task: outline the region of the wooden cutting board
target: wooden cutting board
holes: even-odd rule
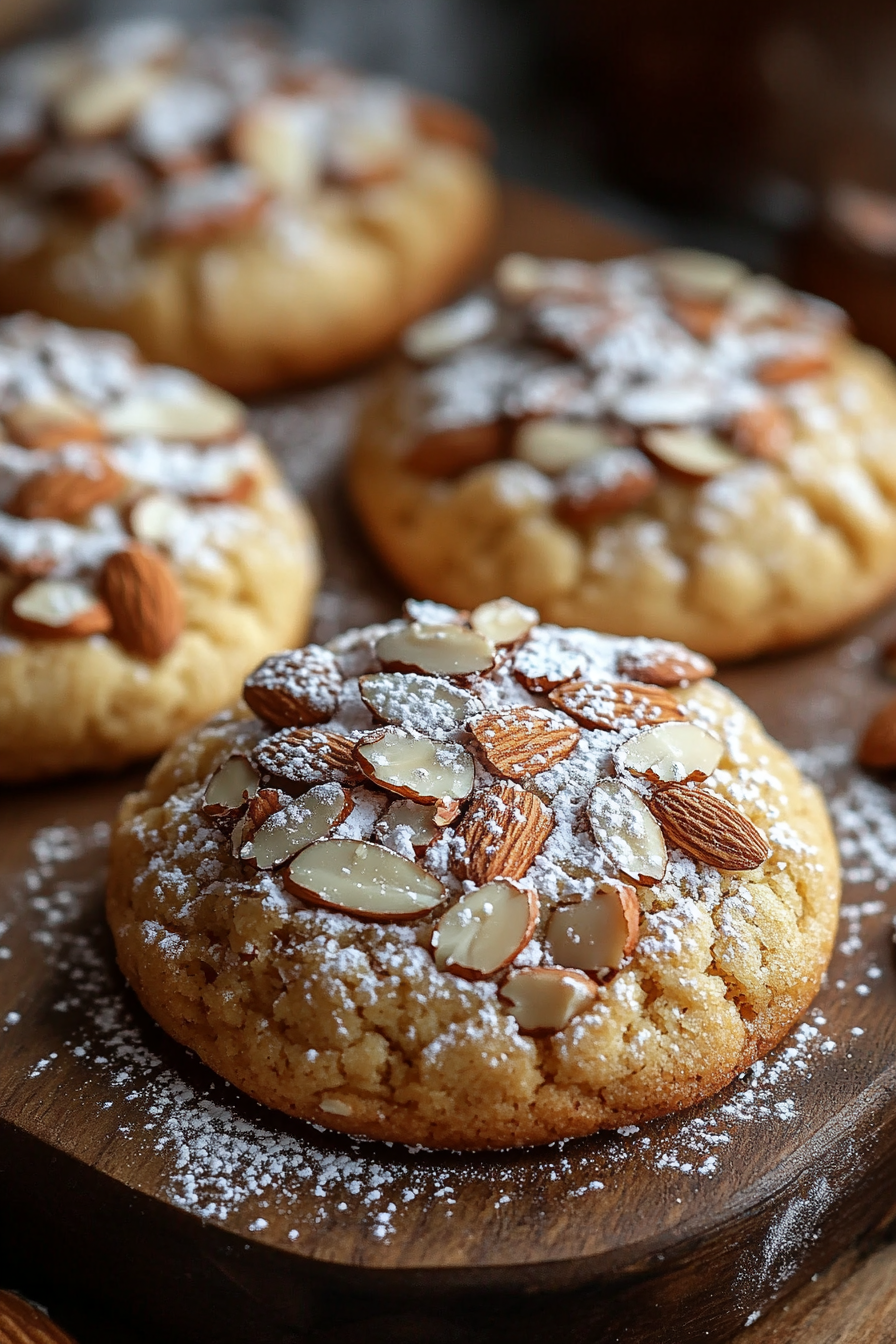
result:
[[[802,1025],[761,1065],[698,1110],[623,1132],[537,1150],[478,1156],[427,1153],[353,1142],[288,1120],[245,1099],[163,1035],[122,985],[101,916],[105,839],[119,799],[142,775],[70,782],[0,794],[0,1104],[0,1262],[82,1294],[119,1305],[136,1338],[266,1344],[426,1340],[428,1344],[557,1338],[594,1344],[725,1340],[778,1297],[797,1287],[860,1233],[881,1222],[896,1203],[896,1001],[889,889],[896,875],[896,828],[888,789],[857,774],[850,763],[855,732],[890,690],[876,668],[876,640],[896,633],[896,611],[807,653],[732,670],[722,677],[790,748],[797,748],[832,800],[847,869],[843,931],[826,986]],[[329,566],[315,636],[396,613],[400,598],[363,546],[338,485],[339,458],[364,377],[267,404],[254,413],[294,483],[308,494],[321,526]],[[602,258],[639,242],[550,200],[509,190],[503,245]]]

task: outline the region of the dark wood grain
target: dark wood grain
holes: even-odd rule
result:
[[[120,1303],[136,1338],[221,1340],[222,1344],[389,1340],[469,1343],[510,1337],[519,1344],[561,1334],[571,1342],[726,1340],[885,1217],[896,1199],[896,994],[887,892],[869,883],[850,885],[848,903],[875,902],[861,919],[860,945],[837,952],[809,1039],[792,1039],[770,1059],[764,1076],[740,1081],[698,1111],[645,1125],[637,1135],[602,1135],[558,1148],[474,1157],[353,1144],[267,1112],[225,1086],[145,1017],[119,980],[101,915],[103,849],[41,871],[31,845],[36,830],[61,821],[78,829],[112,817],[121,795],[141,778],[138,770],[126,776],[10,792],[0,802],[0,916],[10,957],[0,962],[0,1030],[9,1012],[21,1017],[0,1032],[0,1262],[42,1269],[47,1280]],[[360,541],[338,485],[338,457],[361,380],[268,403],[255,412],[295,484],[307,491],[322,530],[329,565],[317,636],[395,612],[400,597]],[[890,693],[869,656],[870,640],[894,631],[892,612],[822,648],[732,671],[724,677],[788,746],[805,749],[834,744],[824,784],[834,794],[850,788],[849,743],[874,702]],[[283,1167],[270,1182],[213,1211],[209,1154],[198,1162],[194,1137],[179,1150],[170,1120],[149,1110],[164,1077],[188,1087],[180,1118],[218,1112],[211,1147],[246,1174],[234,1155],[241,1124],[248,1150],[285,1152]],[[600,257],[637,245],[636,241],[531,192],[510,192],[504,237],[513,247]],[[200,1180],[197,1200],[184,1206],[191,1161]],[[326,1168],[355,1161],[357,1186]]]

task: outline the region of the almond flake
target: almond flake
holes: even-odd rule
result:
[[[500,996],[511,1004],[510,1011],[523,1031],[533,1033],[552,1033],[562,1030],[578,1014],[593,1004],[598,992],[596,984],[579,970],[542,967],[527,967],[511,973],[501,987]]]
[[[549,692],[549,699],[584,727],[606,731],[616,731],[633,726],[642,727],[673,720],[682,720],[688,717],[666,688],[625,681],[609,681],[597,683],[580,679],[560,686]]]
[[[741,411],[735,418],[731,426],[732,442],[738,450],[747,456],[775,462],[783,460],[792,444],[793,432],[789,414],[783,406],[770,400],[754,407]]]
[[[332,782],[343,784],[355,784],[363,782],[365,777],[353,756],[353,742],[344,736],[326,731],[318,727],[284,728],[261,742],[254,748],[252,759],[257,768],[278,780],[303,786]]]
[[[464,346],[483,339],[492,332],[498,316],[495,304],[485,296],[472,294],[450,307],[426,315],[406,329],[402,337],[402,349],[409,358],[420,363],[429,363],[441,360]]]
[[[201,380],[184,374],[162,390],[156,390],[151,384],[146,388],[138,387],[103,412],[102,421],[105,432],[116,439],[144,435],[168,441],[182,441],[196,444],[220,442],[235,439],[245,426],[245,409],[237,399]]]
[[[648,428],[643,435],[643,445],[654,460],[671,475],[685,483],[703,482],[741,465],[740,455],[721,439],[705,430],[690,428],[671,427],[667,428]]]
[[[677,295],[670,295],[668,302],[672,317],[696,339],[705,342],[711,339],[725,312],[725,305],[714,300]]]
[[[538,921],[539,905],[536,892],[506,879],[497,879],[467,893],[441,917],[433,932],[432,947],[437,967],[469,980],[483,979],[509,966],[530,941]]]
[[[311,843],[324,838],[349,815],[353,806],[351,796],[337,783],[316,785],[296,800],[286,800],[268,816],[253,823],[252,828],[244,827],[240,836],[240,845],[234,847],[240,858],[258,870],[268,871],[289,862]]]
[[[595,839],[622,875],[638,885],[652,885],[664,879],[667,866],[667,850],[661,829],[644,800],[623,782],[615,779],[603,779],[594,786],[589,803],[589,819]]]
[[[234,753],[214,772],[206,786],[202,807],[205,814],[217,821],[235,822],[245,809],[249,800],[256,795],[259,785],[258,773],[247,757],[239,753]]]
[[[386,671],[415,672],[440,676],[464,676],[487,671],[495,664],[495,648],[491,642],[473,630],[455,624],[435,625],[413,623],[388,633],[377,640],[376,653]]]
[[[83,470],[61,464],[36,473],[26,478],[14,495],[5,505],[6,512],[25,519],[54,519],[69,521],[77,519],[97,505],[114,499],[123,489],[124,479],[101,452],[95,450]]]
[[[381,787],[417,802],[433,804],[449,799],[464,800],[472,790],[475,772],[473,759],[458,743],[442,742],[395,727],[387,727],[367,735],[354,744],[354,757],[363,774]]]
[[[450,625],[455,624],[463,626],[467,623],[466,614],[447,604],[424,599],[409,598],[404,601],[402,609],[404,617],[409,621],[424,625]]]
[[[93,412],[73,399],[60,393],[42,401],[22,401],[3,415],[3,424],[11,441],[29,448],[54,449],[73,442],[92,443],[100,442],[104,436],[102,426]]]
[[[554,826],[554,813],[534,794],[511,782],[500,782],[474,795],[456,832],[456,842],[452,849],[451,869],[458,878],[482,884],[499,877],[515,880],[523,877],[542,849]]]
[[[524,638],[539,621],[539,613],[533,608],[522,604],[512,599],[504,597],[480,604],[470,614],[470,624],[473,629],[497,647],[514,645]]]
[[[383,672],[362,675],[358,682],[361,698],[372,714],[383,722],[398,725],[436,737],[447,735],[454,731],[472,715],[482,710],[481,703],[465,690],[444,679],[416,673]]]
[[[680,783],[704,780],[714,771],[724,753],[722,743],[712,734],[695,724],[671,722],[644,730],[618,747],[613,755],[618,769],[662,783]]]
[[[108,608],[90,589],[77,582],[63,580],[39,579],[29,584],[14,595],[7,610],[6,623],[10,631],[40,639],[84,638],[92,635],[106,633],[112,628],[112,618]]]
[[[770,359],[761,364],[754,374],[758,381],[768,386],[777,386],[796,381],[818,377],[830,372],[831,364],[830,357],[826,351],[819,351],[802,354],[785,355]]]
[[[407,799],[401,798],[391,804],[375,826],[374,839],[386,848],[409,857],[408,849],[418,858],[440,834],[440,828],[435,821],[436,806],[422,805]]]
[[[278,727],[314,725],[329,720],[337,711],[343,680],[338,663],[330,651],[313,643],[297,650],[273,655],[264,661],[244,682],[243,698],[250,709],[260,718]]]
[[[617,658],[617,671],[620,676],[636,681],[663,687],[681,687],[714,676],[716,669],[711,660],[676,643],[663,641],[646,641],[643,648],[631,647]]]
[[[515,677],[526,689],[536,693],[546,693],[555,688],[582,676],[586,669],[587,657],[576,643],[574,638],[567,638],[562,631],[541,638],[544,627],[537,627],[532,637],[526,640],[514,653],[512,670]]]
[[[548,475],[559,475],[574,466],[616,446],[607,430],[596,424],[546,417],[525,420],[515,432],[512,455]]]
[[[473,720],[469,726],[487,764],[498,773],[512,779],[523,779],[543,772],[567,757],[575,748],[580,736],[580,730],[549,711],[525,706],[513,706],[502,710],[490,711]]]
[[[251,104],[238,113],[230,130],[229,145],[234,158],[254,170],[265,187],[279,195],[298,200],[305,199],[317,187],[321,169],[327,125],[327,112],[321,104],[309,98],[271,94]]]
[[[179,585],[169,564],[156,550],[134,542],[127,550],[115,553],[105,562],[100,579],[101,592],[112,616],[114,637],[128,653],[148,661],[157,661],[172,649],[184,628],[185,616]]]
[[[260,788],[248,799],[245,813],[236,821],[231,840],[231,850],[234,856],[238,857],[244,844],[249,844],[261,826],[282,809],[288,798],[277,789]]]
[[[138,540],[153,546],[171,549],[189,524],[191,517],[191,511],[178,496],[161,492],[151,492],[137,499],[128,512],[127,519],[130,532]]]
[[[696,249],[664,249],[655,255],[654,262],[663,287],[676,295],[697,300],[723,302],[747,276],[747,269],[743,264],[729,257]]]
[[[654,493],[659,480],[656,470],[644,454],[634,448],[616,447],[585,460],[568,471],[557,482],[556,512],[559,518],[571,526],[588,527],[620,513],[636,508]]]
[[[546,927],[545,940],[555,964],[596,974],[619,969],[634,950],[639,936],[640,908],[637,896],[632,887],[624,885],[600,893],[576,905],[559,908],[554,912]]]
[[[312,903],[372,920],[391,921],[414,919],[429,912],[443,900],[445,893],[441,883],[417,865],[390,850],[372,843],[347,839],[329,839],[315,842],[301,852],[284,871],[284,884],[289,891]]]
[[[405,466],[414,473],[435,478],[452,478],[504,455],[507,442],[507,427],[502,421],[448,428],[430,431],[417,440],[405,459]]]
[[[770,848],[766,838],[753,822],[721,796],[710,791],[671,785],[652,796],[649,806],[660,823],[668,841],[698,861],[724,871],[743,871],[756,869],[769,858]]]

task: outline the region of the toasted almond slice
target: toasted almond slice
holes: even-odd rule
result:
[[[599,267],[585,262],[542,258],[519,252],[506,255],[498,264],[494,273],[494,282],[502,297],[510,303],[526,303],[543,295],[560,296],[575,300],[585,300],[603,297],[605,288]]]
[[[503,456],[507,448],[508,427],[502,420],[486,423],[429,431],[417,439],[404,460],[404,464],[411,472],[435,478],[451,478]]]
[[[312,903],[367,919],[392,922],[417,918],[436,907],[446,895],[441,883],[417,865],[390,850],[374,843],[344,839],[329,839],[315,842],[301,852],[284,871],[284,884],[289,891]]]
[[[705,780],[715,769],[723,754],[723,744],[709,732],[695,724],[671,722],[648,728],[623,743],[613,754],[617,769],[661,783],[680,783]]]
[[[558,475],[575,465],[615,446],[608,431],[599,425],[585,422],[544,417],[524,420],[514,435],[512,452],[514,456],[548,475]]]
[[[698,340],[705,342],[710,340],[725,312],[725,305],[715,300],[672,294],[668,301],[670,310],[676,321]]]
[[[548,711],[526,706],[510,706],[504,709],[486,712],[473,720],[469,726],[487,764],[499,774],[515,780],[528,778],[549,769],[572,753],[580,737],[580,730],[564,719]]]
[[[611,441],[609,431],[579,417],[594,415],[596,406],[588,378],[578,363],[566,363],[533,371],[527,378],[510,389],[504,400],[505,414],[519,425],[513,439],[513,455],[548,474],[553,474],[585,456],[594,448],[593,432],[599,429],[603,446]],[[551,429],[543,433],[533,428],[539,421],[549,424]],[[567,435],[567,427],[592,432]],[[532,425],[532,429],[522,434],[523,427]]]
[[[707,658],[688,649],[683,645],[665,641],[646,641],[642,647],[635,646],[620,654],[617,661],[617,673],[634,681],[663,687],[682,687],[713,676],[716,670],[715,665]]]
[[[260,718],[279,727],[312,725],[330,720],[338,708],[343,679],[337,660],[330,651],[318,645],[311,644],[300,649],[273,655],[267,659],[247,677],[243,689],[243,698],[250,709]]]
[[[433,931],[432,948],[437,967],[469,980],[480,980],[496,973],[511,964],[532,938],[538,919],[539,903],[535,892],[505,878],[499,878],[467,893],[443,915]]]
[[[791,421],[786,408],[770,400],[740,412],[731,424],[731,435],[734,446],[745,455],[769,461],[782,461],[792,444],[793,434]]]
[[[510,781],[498,783],[474,795],[457,830],[458,848],[452,850],[451,869],[458,878],[482,884],[499,877],[515,880],[524,877],[543,847],[554,826],[554,813],[536,795]]]
[[[653,885],[664,878],[667,866],[667,850],[661,829],[643,799],[619,779],[602,779],[594,786],[589,803],[589,819],[595,839],[624,877],[640,885]]]
[[[153,67],[128,64],[121,68],[103,69],[80,79],[65,88],[55,102],[55,117],[64,136],[76,139],[91,139],[116,135],[126,130],[133,118],[166,76],[164,71]]]
[[[665,689],[632,682],[620,681],[595,682],[580,679],[562,685],[549,692],[549,700],[586,728],[614,731],[633,726],[643,727],[662,722],[685,719],[687,716],[673,696]]]
[[[493,139],[486,125],[477,117],[453,103],[433,96],[415,93],[410,96],[410,112],[412,125],[416,134],[422,138],[453,145],[483,156],[489,155],[493,149]]]
[[[104,438],[102,425],[94,413],[74,400],[60,393],[48,400],[19,402],[3,415],[3,423],[10,441],[29,448],[54,449],[71,442],[96,443]]]
[[[631,886],[624,885],[600,893],[576,905],[559,908],[553,914],[547,926],[545,938],[553,960],[559,965],[597,974],[604,971],[618,970],[637,945],[639,933],[640,908],[636,892]]]
[[[526,253],[517,252],[506,255],[496,266],[494,277],[495,284],[502,297],[509,302],[521,303],[528,302],[544,287],[546,266],[541,259]]]
[[[243,109],[236,117],[229,134],[229,145],[234,157],[254,170],[265,186],[279,195],[299,199],[306,198],[318,183],[322,170],[327,118],[326,110],[321,103],[301,97],[274,95],[265,97]]]
[[[647,457],[635,448],[617,447],[591,457],[571,468],[557,481],[556,513],[561,520],[574,527],[588,527],[621,513],[636,508],[653,494],[659,481],[656,470]]]
[[[424,625],[449,625],[454,624],[467,625],[467,614],[447,604],[424,599],[406,598],[402,607],[403,614],[408,621]]]
[[[382,788],[423,804],[436,804],[444,799],[466,799],[472,790],[476,770],[472,757],[458,743],[438,741],[394,727],[386,727],[367,735],[354,745],[354,758],[364,775]]]
[[[269,195],[253,171],[240,164],[214,164],[205,171],[187,172],[168,178],[164,185],[156,216],[156,230],[159,237],[185,243],[203,243],[244,230],[250,230],[258,223],[269,201]]]
[[[543,628],[536,627],[529,638],[513,654],[513,672],[516,679],[529,690],[536,693],[545,693],[563,684],[582,676],[587,657],[575,642],[575,632],[569,637],[563,632],[555,632],[553,638],[545,638]]]
[[[644,447],[654,460],[665,470],[684,482],[703,482],[742,464],[741,456],[717,436],[700,429],[674,427],[670,428],[648,428],[643,435]]]
[[[539,621],[539,612],[535,609],[506,597],[479,604],[470,614],[470,626],[497,647],[504,647],[518,644]]]
[[[141,435],[147,435],[169,441],[186,441],[199,444],[232,440],[242,432],[245,424],[245,408],[237,399],[199,379],[185,376],[165,389],[164,394],[151,388],[137,389],[109,407],[102,414],[103,427],[109,436],[119,438]]]
[[[258,772],[244,754],[234,753],[216,769],[206,785],[202,806],[203,812],[217,822],[234,823],[244,812],[249,800],[257,794],[259,786]]]
[[[372,714],[382,721],[436,737],[444,736],[452,732],[472,715],[482,710],[481,703],[465,690],[444,679],[415,673],[382,672],[362,675],[358,682],[361,698]]]
[[[245,812],[236,822],[231,837],[231,850],[235,858],[239,857],[243,846],[250,843],[257,832],[269,819],[280,811],[288,800],[287,796],[281,793],[278,789],[260,788],[248,800]]]
[[[453,624],[443,625],[425,625],[414,623],[386,634],[379,639],[376,646],[376,653],[386,671],[415,672],[440,676],[464,676],[487,671],[495,664],[495,649],[491,642],[476,631]]]
[[[106,560],[100,579],[100,589],[112,615],[114,636],[128,653],[148,661],[156,661],[170,651],[180,636],[185,624],[184,607],[179,585],[169,564],[156,550],[134,542],[127,550],[115,553]]]
[[[721,796],[712,792],[679,785],[671,785],[652,796],[649,805],[659,822],[668,841],[699,861],[721,870],[745,871],[755,869],[769,858],[770,848],[767,839],[751,820]]]
[[[106,605],[89,589],[77,582],[62,580],[38,579],[19,591],[12,599],[6,612],[6,625],[14,632],[42,639],[81,638],[108,632],[112,624],[112,618]]]
[[[291,861],[308,845],[329,835],[352,811],[353,803],[349,794],[338,783],[316,785],[296,800],[280,801],[267,817],[254,818],[250,807],[238,839],[235,832],[234,852],[245,862],[255,869],[269,871]]]
[[[754,374],[757,380],[767,386],[777,386],[796,381],[818,377],[830,372],[831,362],[829,354],[824,350],[802,354],[784,355],[767,360],[761,364]]]
[[[190,521],[191,511],[176,495],[161,492],[151,492],[139,497],[128,510],[127,519],[130,532],[136,539],[149,545],[164,548],[171,548]]]
[[[896,696],[886,702],[872,717],[866,729],[859,746],[857,756],[859,762],[863,767],[875,770],[889,770],[896,767]]]
[[[666,249],[655,254],[654,263],[663,286],[672,293],[682,297],[712,302],[723,302],[749,273],[744,265],[732,258],[696,249]]]
[[[100,451],[84,449],[93,453],[90,462],[83,470],[61,465],[38,472],[26,478],[5,506],[7,513],[26,519],[56,519],[66,521],[78,518],[98,504],[114,499],[123,489],[124,479]]]
[[[552,1033],[562,1030],[578,1014],[594,1003],[598,990],[595,982],[578,970],[547,967],[527,967],[510,973],[500,991],[501,997],[511,1003],[510,1011],[523,1031],[531,1033]]]
[[[326,731],[318,727],[285,728],[259,743],[254,749],[252,758],[257,768],[279,780],[304,786],[330,782],[345,784],[360,784],[366,779],[353,756],[353,742],[342,735]]]
[[[493,301],[483,295],[471,294],[450,307],[423,316],[404,331],[402,338],[402,348],[407,357],[421,364],[433,363],[468,345],[483,339],[491,333],[497,321],[498,311]]]
[[[436,806],[419,804],[408,799],[401,798],[391,804],[377,823],[374,834],[374,839],[385,847],[408,857],[407,850],[419,857],[440,834],[440,827],[435,821]]]

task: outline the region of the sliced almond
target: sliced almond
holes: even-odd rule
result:
[[[682,297],[711,302],[723,302],[747,275],[747,269],[743,264],[729,257],[696,249],[666,249],[655,254],[654,263],[662,284],[668,291]]]
[[[322,783],[359,784],[366,778],[353,757],[353,742],[340,734],[329,732],[317,727],[297,728],[285,728],[259,743],[253,751],[253,761],[259,770],[287,783],[309,786]]]
[[[634,448],[617,447],[593,456],[571,468],[557,481],[556,513],[563,522],[579,528],[592,526],[618,514],[636,508],[653,494],[657,487],[659,479],[655,468],[644,454]]]
[[[497,321],[498,311],[493,301],[483,295],[472,294],[450,307],[425,315],[406,329],[402,337],[402,349],[409,358],[419,363],[433,363],[472,343],[482,340],[491,333]]]
[[[169,564],[156,550],[134,542],[128,549],[114,554],[105,562],[100,579],[100,589],[112,615],[114,636],[128,653],[148,661],[156,661],[169,652],[179,638],[185,623],[184,607],[179,585]]]
[[[667,850],[661,829],[643,799],[619,779],[602,779],[594,786],[589,802],[589,819],[595,839],[624,877],[640,885],[653,885],[664,878],[667,866]]]
[[[299,798],[273,809],[267,817],[250,818],[251,807],[247,813],[248,825],[243,827],[239,837],[240,843],[234,846],[239,858],[257,870],[269,871],[291,861],[308,845],[329,835],[352,811],[353,804],[350,796],[338,783],[316,785]]]
[[[239,857],[243,846],[250,843],[257,832],[271,817],[280,812],[286,801],[286,795],[281,794],[279,790],[270,788],[259,788],[255,794],[248,799],[245,813],[236,821],[231,838],[231,851],[235,857]]]
[[[78,518],[97,505],[115,498],[123,489],[124,479],[103,454],[96,450],[87,467],[83,470],[63,465],[38,472],[26,478],[5,506],[6,511],[14,516],[29,519],[54,519],[69,521]]]
[[[13,596],[6,612],[6,625],[14,632],[40,639],[82,638],[97,634],[108,633],[112,624],[111,615],[106,605],[89,589],[77,582],[62,580],[38,579],[25,587]]]
[[[714,300],[680,295],[669,295],[669,308],[675,320],[697,339],[703,342],[709,342],[725,312],[725,305]]]
[[[499,774],[515,780],[528,778],[549,769],[572,753],[580,737],[580,730],[550,711],[525,706],[512,706],[505,709],[484,713],[470,723],[470,731],[480,747],[482,755],[488,765]]]
[[[161,492],[150,492],[139,497],[128,510],[127,519],[130,532],[137,540],[156,547],[169,548],[173,546],[189,522],[191,515],[190,510],[178,496]]]
[[[470,803],[456,833],[456,845],[452,849],[451,869],[458,878],[483,884],[501,876],[513,880],[523,878],[543,847],[554,826],[554,812],[534,794],[512,782],[500,782],[476,794]]]
[[[441,883],[417,865],[392,851],[373,843],[346,839],[327,839],[310,844],[284,871],[284,884],[289,891],[312,903],[370,920],[393,921],[413,919],[427,913],[441,902],[445,894]]]
[[[481,980],[509,966],[530,941],[538,921],[539,903],[535,892],[505,878],[499,878],[467,893],[443,915],[433,931],[432,948],[437,967],[469,980]]]
[[[187,244],[203,243],[244,230],[248,231],[258,225],[270,197],[254,172],[244,166],[232,164],[214,164],[205,171],[186,172],[166,180],[156,216],[156,231],[160,237]]]
[[[668,690],[634,682],[616,681],[595,682],[579,679],[562,685],[549,692],[549,700],[586,728],[614,731],[633,726],[643,727],[662,722],[686,719],[684,711]]]
[[[87,408],[62,394],[58,394],[50,400],[20,402],[3,415],[3,424],[9,439],[13,442],[29,448],[49,449],[58,448],[70,442],[94,443],[102,441],[104,434],[100,420]]]
[[[403,726],[408,729],[438,737],[449,734],[482,708],[481,703],[466,691],[444,679],[415,673],[382,672],[362,675],[358,682],[361,698],[372,714],[383,722]]]
[[[539,614],[536,609],[506,597],[479,604],[470,614],[470,624],[473,629],[497,647],[504,647],[514,645],[527,636],[532,628],[539,622]]]
[[[513,441],[513,456],[549,475],[558,475],[581,462],[610,449],[614,444],[608,431],[597,424],[545,417],[527,419],[517,428]]]
[[[578,970],[547,967],[527,967],[510,973],[500,990],[501,997],[510,1003],[510,1011],[523,1031],[533,1033],[552,1033],[563,1030],[574,1017],[594,1003],[599,990],[594,981]]]
[[[563,633],[554,631],[550,637],[544,636],[544,627],[536,627],[531,635],[513,655],[513,672],[516,679],[529,690],[535,693],[545,693],[582,675],[586,657],[574,640]]]
[[[297,199],[305,198],[317,186],[322,168],[327,117],[325,108],[318,102],[301,97],[269,95],[243,109],[237,116],[230,130],[229,145],[234,157],[254,170],[265,185],[279,195]]]
[[[421,475],[436,478],[451,478],[503,456],[507,448],[508,428],[502,420],[486,423],[429,431],[417,440],[404,459],[404,464],[409,470]]]
[[[85,174],[76,180],[61,184],[52,194],[52,199],[60,204],[71,208],[89,220],[96,221],[114,218],[123,213],[134,209],[146,192],[147,182],[144,174],[138,167],[125,159],[117,161],[111,158],[107,163],[98,164],[95,171]]]
[[[767,860],[771,852],[767,839],[754,823],[724,798],[712,792],[678,785],[672,785],[655,793],[650,800],[650,807],[662,827],[667,841],[699,861],[721,870],[745,871],[755,869]]]
[[[457,743],[439,741],[395,727],[388,727],[369,734],[354,745],[354,757],[363,774],[384,789],[420,803],[436,804],[444,799],[466,799],[472,790],[476,770],[472,757]]]
[[[488,671],[495,663],[495,650],[493,644],[478,632],[455,624],[441,625],[425,625],[414,623],[388,633],[379,639],[376,646],[376,653],[385,670],[422,673],[439,676],[465,676]]]
[[[467,614],[447,604],[424,599],[407,598],[402,604],[402,613],[408,621],[426,625],[449,625],[454,624],[463,625],[467,624]]]
[[[165,77],[165,72],[154,67],[129,64],[121,68],[103,69],[80,79],[63,89],[54,106],[55,117],[64,136],[75,139],[92,139],[120,134],[127,128],[134,117]]]
[[[695,724],[670,722],[646,729],[628,740],[615,750],[614,759],[618,769],[665,784],[704,780],[714,771],[723,754],[723,744],[709,732]]]
[[[777,386],[796,381],[818,377],[831,371],[831,358],[825,350],[801,354],[783,355],[767,360],[760,365],[754,374],[757,380],[767,386]]]
[[[237,399],[201,380],[184,375],[170,382],[164,389],[138,388],[104,410],[101,420],[106,433],[116,438],[146,435],[168,441],[182,441],[200,444],[232,440],[241,433],[245,425],[245,408]]]
[[[865,768],[877,770],[889,770],[896,767],[896,696],[886,702],[872,717],[861,740],[857,755],[859,763]]]
[[[257,794],[259,786],[258,772],[244,754],[234,753],[213,773],[205,789],[202,806],[203,812],[217,822],[234,823],[244,811],[250,799]]]
[[[242,696],[250,709],[260,718],[279,727],[312,725],[330,720],[338,708],[343,679],[336,659],[330,651],[318,645],[312,644],[300,649],[273,655],[267,659],[245,680]]]
[[[685,483],[702,482],[733,469],[743,463],[740,455],[721,439],[706,431],[693,428],[648,428],[643,435],[643,446],[660,467]]]
[[[598,267],[585,262],[542,258],[525,253],[518,252],[506,255],[498,264],[494,273],[495,285],[503,298],[512,303],[526,303],[545,295],[563,296],[583,300],[603,297],[604,285]]]
[[[639,933],[640,908],[636,892],[629,886],[623,885],[597,894],[577,905],[556,909],[547,925],[545,939],[552,958],[557,965],[578,969],[594,974],[619,969],[637,945]]]
[[[414,93],[410,99],[410,112],[413,129],[418,136],[466,149],[476,154],[485,156],[491,153],[493,146],[491,134],[483,122],[476,116],[451,102],[433,96]]]
[[[688,649],[683,645],[665,641],[645,641],[642,646],[635,645],[619,655],[617,662],[617,671],[619,675],[638,682],[664,687],[682,687],[713,676],[716,670],[715,665],[706,657]]]
[[[419,804],[410,800],[401,798],[391,804],[378,822],[373,836],[377,842],[408,857],[407,850],[419,857],[439,835],[441,829],[435,821],[436,806]]]
[[[731,435],[734,446],[747,456],[775,462],[783,460],[792,444],[793,432],[790,418],[785,408],[771,400],[740,412],[731,424]]]

